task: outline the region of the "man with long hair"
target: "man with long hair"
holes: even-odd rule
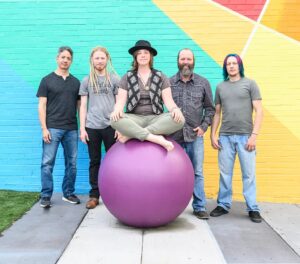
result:
[[[58,148],[60,143],[64,149],[65,167],[65,173],[62,184],[63,194],[62,200],[75,204],[81,203],[79,199],[74,193],[75,187],[77,154],[78,138],[78,131],[76,113],[80,102],[80,98],[78,94],[80,85],[79,80],[69,73],[69,69],[73,59],[73,52],[70,47],[64,46],[59,48],[56,59],[57,65],[57,69],[42,79],[37,94],[39,98],[39,105],[38,107],[39,117],[42,129],[43,139],[43,152],[41,170],[41,181],[42,185],[40,205],[44,208],[51,208],[51,199],[53,191],[53,176],[52,174]]]
[[[256,174],[255,170],[256,148],[256,141],[262,122],[263,114],[260,91],[255,81],[249,79],[244,76],[244,69],[242,59],[236,54],[229,54],[224,58],[223,69],[223,73],[224,81],[217,86],[215,97],[215,104],[216,112],[213,120],[211,132],[211,141],[213,148],[218,149],[218,160],[220,173],[219,190],[217,202],[217,207],[209,214],[214,217],[217,217],[227,213],[231,207],[232,199],[232,182],[233,170],[236,154],[238,155],[241,167],[243,184],[243,193],[246,203],[248,214],[252,221],[258,223],[262,221],[256,199]],[[221,112],[222,114],[222,122],[218,138],[216,134],[221,120]],[[255,114],[254,125],[252,117],[254,108]]]
[[[173,76],[170,79],[172,94],[174,101],[182,110],[186,121],[184,127],[170,136],[179,143],[184,149],[190,158],[194,168],[195,177],[192,208],[193,207],[193,214],[200,219],[208,219],[209,215],[206,211],[206,202],[204,188],[203,163],[204,155],[204,142],[203,137],[208,128],[211,124],[214,113],[215,112],[212,97],[212,92],[209,82],[203,77],[195,73],[194,72],[195,59],[193,51],[187,48],[178,51],[177,62],[179,71]]]
[[[115,97],[117,93],[119,79],[113,68],[111,57],[107,49],[103,47],[95,47],[91,52],[89,61],[90,65],[90,74],[83,79],[80,88],[81,101],[80,112],[80,138],[82,142],[88,145],[88,151],[90,160],[89,169],[89,180],[91,188],[89,194],[90,198],[85,206],[89,209],[94,209],[99,203],[98,174],[101,161],[101,146],[103,141],[106,152],[115,142],[114,137],[115,133],[114,129],[110,126],[110,115],[113,110],[115,102]]]

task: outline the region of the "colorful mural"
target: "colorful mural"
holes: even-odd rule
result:
[[[300,157],[300,92],[299,88],[300,52],[300,29],[299,24],[300,2],[292,0],[217,0],[213,1],[199,0],[173,1],[169,0],[89,1],[64,1],[58,5],[51,1],[9,1],[1,2],[0,25],[1,42],[0,49],[0,85],[1,89],[0,106],[0,189],[32,190],[39,191],[40,183],[41,134],[37,113],[37,99],[35,95],[40,79],[45,75],[55,69],[55,57],[57,48],[61,45],[70,45],[75,51],[72,73],[80,79],[88,72],[88,58],[91,48],[97,45],[106,46],[111,53],[116,70],[121,75],[130,67],[131,59],[127,51],[137,39],[149,39],[160,53],[155,59],[155,66],[170,76],[177,71],[176,57],[179,48],[190,47],[196,52],[196,72],[208,78],[214,91],[217,83],[221,81],[221,71],[222,61],[225,55],[233,52],[241,54],[244,60],[246,75],[256,80],[262,92],[265,117],[258,143],[257,168],[258,200],[263,201],[300,203],[300,177],[298,161]],[[210,146],[208,133],[206,139],[205,174],[207,196],[215,199],[218,189],[217,154]],[[82,193],[86,193],[88,189],[88,163],[86,146],[80,143],[79,148],[77,190]],[[55,169],[55,189],[59,192],[64,168],[62,154],[60,149]],[[234,179],[234,199],[243,199],[239,168],[237,161]]]

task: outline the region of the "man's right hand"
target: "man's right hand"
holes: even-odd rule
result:
[[[211,137],[211,144],[214,149],[220,150],[221,148],[220,143],[219,145],[219,141],[217,137]]]
[[[43,141],[48,144],[52,143],[51,142],[51,135],[48,129],[47,128],[43,128],[45,129],[42,129]]]
[[[87,144],[87,141],[89,141],[89,138],[87,133],[85,129],[81,129],[80,132],[80,140],[85,144]]]

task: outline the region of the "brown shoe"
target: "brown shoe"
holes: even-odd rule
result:
[[[86,204],[86,208],[89,209],[94,209],[99,203],[99,199],[95,198],[90,198],[88,202]]]

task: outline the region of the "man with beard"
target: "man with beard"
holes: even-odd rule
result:
[[[113,110],[115,102],[115,98],[118,88],[119,78],[113,68],[111,57],[108,51],[105,47],[96,47],[92,49],[89,60],[90,64],[90,74],[84,78],[81,84],[79,94],[81,95],[80,116],[80,138],[83,143],[87,144],[90,162],[89,167],[89,180],[91,188],[89,194],[90,199],[86,202],[86,209],[94,209],[99,203],[98,173],[101,162],[102,142],[104,143],[105,151],[108,151],[115,142],[115,131],[110,125],[110,115]]]
[[[172,94],[174,100],[177,105],[182,111],[186,121],[183,128],[170,136],[179,143],[185,150],[192,162],[195,173],[195,179],[193,197],[193,214],[200,219],[208,219],[209,217],[205,207],[206,203],[204,188],[203,166],[204,152],[203,137],[209,126],[211,125],[215,110],[212,99],[212,92],[209,82],[201,76],[193,72],[195,63],[195,58],[192,50],[186,48],[179,51],[177,61],[179,71],[172,77],[170,79]]]

